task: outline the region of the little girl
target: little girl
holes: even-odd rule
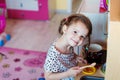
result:
[[[73,14],[68,17],[63,19],[60,24],[59,28],[59,32],[61,35],[61,37],[56,40],[55,41],[51,46],[48,51],[47,57],[45,61],[44,67],[45,73],[45,79],[48,80],[74,80],[74,78],[77,74],[81,72],[83,70],[78,66],[77,65],[78,61],[77,60],[77,54],[75,54],[74,49],[75,46],[79,46],[83,44],[82,43],[86,40],[84,39],[88,39],[88,43],[90,43],[90,36],[92,32],[92,25],[89,19],[85,16],[81,14]]]

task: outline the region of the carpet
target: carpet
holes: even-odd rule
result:
[[[44,77],[44,72],[43,67],[45,60],[46,56],[46,52],[40,52],[27,50],[17,49],[5,47],[0,47],[0,80],[38,80],[39,78]]]

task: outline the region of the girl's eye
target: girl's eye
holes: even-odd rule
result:
[[[74,31],[75,35],[77,32],[78,31]]]

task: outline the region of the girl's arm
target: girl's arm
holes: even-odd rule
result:
[[[59,80],[63,78],[72,77],[73,76],[74,77],[83,70],[79,68],[81,67],[73,67],[68,70],[69,71],[59,73],[45,72],[45,79],[48,80]]]

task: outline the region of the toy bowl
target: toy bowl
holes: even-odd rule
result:
[[[92,75],[96,72],[96,68],[94,67],[90,67],[83,69],[82,73],[88,75]]]

